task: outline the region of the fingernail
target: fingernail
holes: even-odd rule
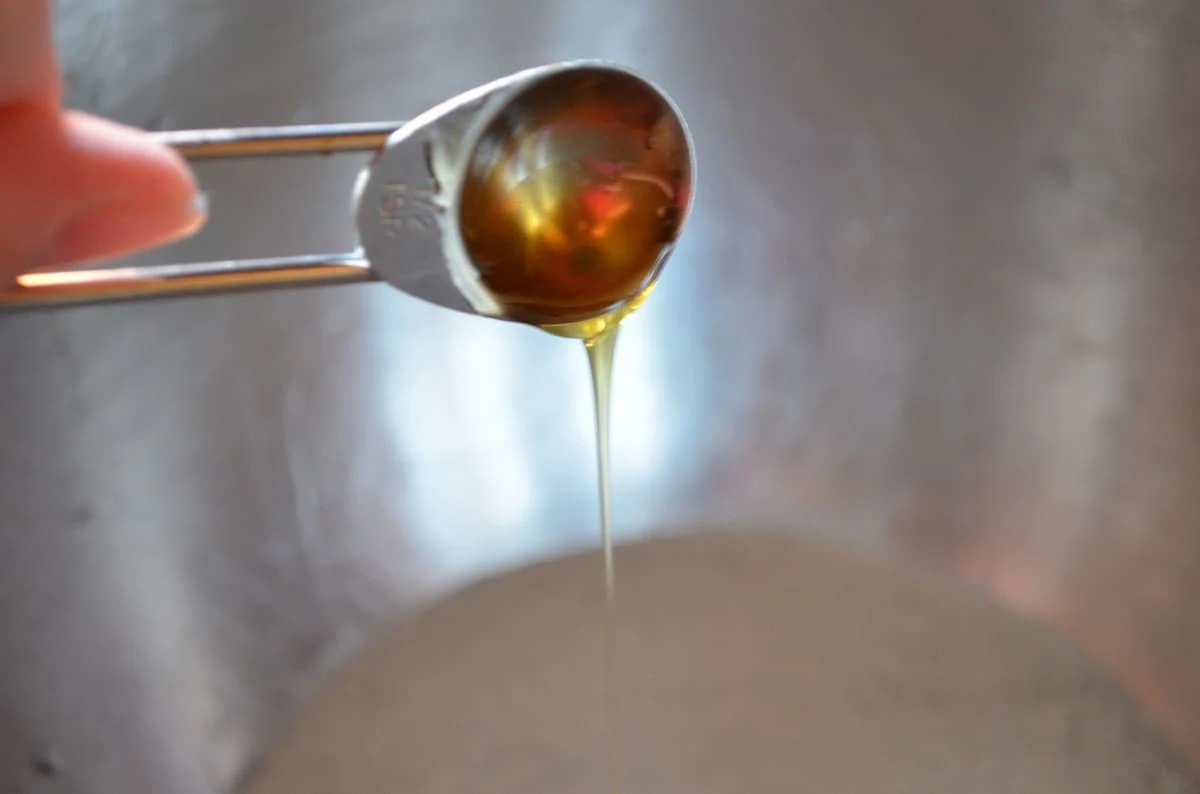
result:
[[[180,203],[117,201],[86,212],[66,225],[56,239],[55,254],[56,264],[70,263],[79,264],[97,260],[117,257],[179,240],[194,234],[203,226],[207,218],[207,197],[202,193],[196,193]]]

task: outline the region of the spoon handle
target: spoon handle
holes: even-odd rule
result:
[[[378,150],[404,122],[384,122],[346,123],[328,124],[170,131],[152,133],[159,141],[176,149],[186,158],[192,160],[299,155],[327,155],[342,152],[357,152]]]
[[[0,292],[0,311],[4,312],[106,303],[240,292],[271,289],[337,285],[373,281],[376,277],[365,260],[358,253],[314,255],[111,268],[42,270],[20,276],[16,284]]]
[[[159,265],[82,269],[62,268],[23,274],[13,286],[0,290],[0,311],[10,311],[268,289],[354,283],[377,280],[365,259],[359,254],[326,254]],[[152,133],[159,141],[174,148],[188,160],[202,160],[299,155],[328,155],[336,153],[378,150],[403,122],[357,123],[171,131]]]

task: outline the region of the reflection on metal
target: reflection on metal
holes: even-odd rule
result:
[[[190,160],[307,155],[326,155],[343,152],[371,152],[382,148],[390,137],[404,122],[367,122],[315,125],[175,131],[153,133],[158,140],[174,148]]]
[[[123,301],[239,292],[266,289],[341,285],[374,280],[375,276],[365,261],[355,254],[284,257],[167,265],[62,270],[29,273],[20,277],[15,285],[0,293],[0,309],[49,308]]]

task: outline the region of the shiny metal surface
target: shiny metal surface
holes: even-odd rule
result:
[[[163,265],[129,266],[105,266],[91,269],[69,268],[32,272],[20,276],[15,284],[0,291],[0,312],[77,307],[137,300],[154,300],[176,297],[208,296],[263,290],[353,284],[376,280],[376,275],[364,259],[353,253],[256,258]]]
[[[1200,183],[1200,7],[1189,0],[812,0],[447,3],[313,0],[195,3],[178,0],[62,0],[59,31],[74,104],[155,128],[269,125],[404,116],[489,77],[548,60],[597,56],[631,64],[669,91],[689,118],[704,176],[691,223],[654,296],[623,334],[614,391],[615,523],[628,539],[703,519],[779,523],[943,570],[1017,608],[1062,626],[1114,670],[1195,758],[1200,758],[1200,545],[1199,306]],[[192,793],[228,790],[321,676],[398,616],[480,573],[596,543],[588,386],[580,346],[524,329],[436,310],[375,284],[0,318],[3,555],[0,573],[0,782],[7,791]],[[354,238],[337,186],[351,187],[353,165],[327,161],[202,166],[217,211],[209,231],[153,261],[334,251]]]
[[[159,141],[173,147],[190,160],[239,158],[246,157],[325,155],[343,152],[374,151],[383,146],[387,140],[405,122],[347,122],[343,123],[276,126],[241,128],[220,128],[205,130],[171,130],[153,134]]]

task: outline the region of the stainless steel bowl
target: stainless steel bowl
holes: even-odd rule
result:
[[[617,363],[614,437],[616,533],[627,540],[696,520],[783,523],[891,558],[930,566],[1069,632],[1122,678],[1186,749],[1200,759],[1200,496],[1200,271],[1193,265],[1200,246],[1200,6],[1190,0],[950,0],[513,2],[62,0],[59,29],[72,103],[150,128],[189,128],[397,118],[486,80],[537,63],[592,56],[629,64],[663,87],[687,114],[704,178],[689,227],[648,306],[628,324]],[[579,345],[420,304],[380,285],[325,290],[77,310],[0,319],[0,505],[4,543],[0,561],[0,788],[37,792],[39,773],[58,774],[61,791],[183,793],[226,790],[279,731],[320,678],[395,618],[486,572],[597,543],[587,383]],[[217,213],[208,232],[152,261],[342,250],[353,238],[343,202],[359,161],[205,165]]]

